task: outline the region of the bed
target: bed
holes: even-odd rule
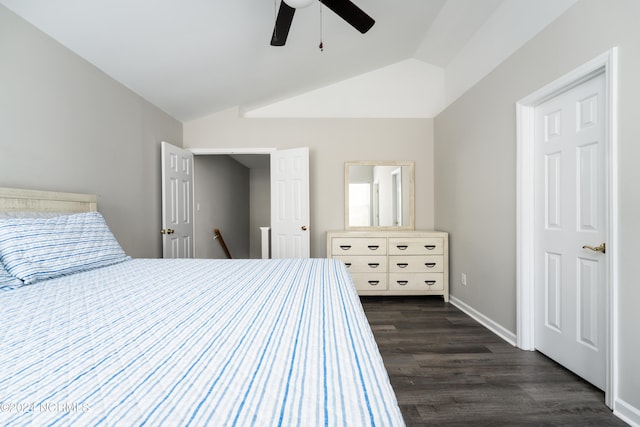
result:
[[[290,259],[272,260],[132,259],[109,243],[107,262],[96,262],[104,241],[115,240],[96,209],[96,196],[0,189],[0,259],[6,274],[23,282],[0,289],[0,425],[196,425],[235,426],[404,425],[388,376],[357,295],[343,263],[327,259]],[[58,246],[63,242],[85,255],[81,259]],[[25,218],[20,214],[1,215],[8,211],[46,212]],[[80,246],[69,236],[82,228]],[[81,246],[97,235],[90,249]]]

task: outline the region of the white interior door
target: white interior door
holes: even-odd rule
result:
[[[192,258],[194,253],[194,241],[193,236],[194,232],[193,215],[193,154],[189,151],[180,148],[163,141],[161,145],[162,195],[162,216],[163,258]]]
[[[307,147],[293,149],[279,150],[271,153],[271,247],[272,258],[308,258],[310,254],[309,219],[309,153]]]
[[[605,134],[605,76],[601,74],[558,95],[535,108],[535,175],[534,226],[535,348],[602,389],[606,388],[607,310],[607,255],[604,250],[595,250],[583,247],[602,248],[607,239],[608,222],[606,170],[608,150]]]

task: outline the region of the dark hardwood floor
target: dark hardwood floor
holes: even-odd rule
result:
[[[441,297],[361,297],[361,301],[377,342],[407,426],[626,426],[624,422],[617,418],[604,403],[604,393],[538,352],[522,351],[510,345],[452,305],[444,302]]]

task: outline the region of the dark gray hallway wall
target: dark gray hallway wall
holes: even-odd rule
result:
[[[270,196],[271,192],[270,183],[270,168],[250,168],[250,257],[256,259],[261,257],[262,239],[260,227],[270,227],[271,223],[270,218],[271,218],[270,205],[271,200]]]
[[[4,7],[0,5],[0,186],[98,194],[98,206],[125,251],[133,257],[161,257],[160,144],[162,140],[182,146],[182,124],[129,90]]]
[[[213,229],[219,228],[233,258],[250,258],[249,217],[250,208],[249,197],[249,186],[250,170],[230,157],[223,155],[202,155],[194,157],[195,197],[195,254],[197,258],[226,258],[219,242],[213,239]]]

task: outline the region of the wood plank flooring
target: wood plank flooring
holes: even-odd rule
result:
[[[624,422],[616,417],[604,403],[604,393],[539,353],[520,350],[510,345],[440,297],[361,297],[361,301],[377,342],[407,426],[626,426]]]

